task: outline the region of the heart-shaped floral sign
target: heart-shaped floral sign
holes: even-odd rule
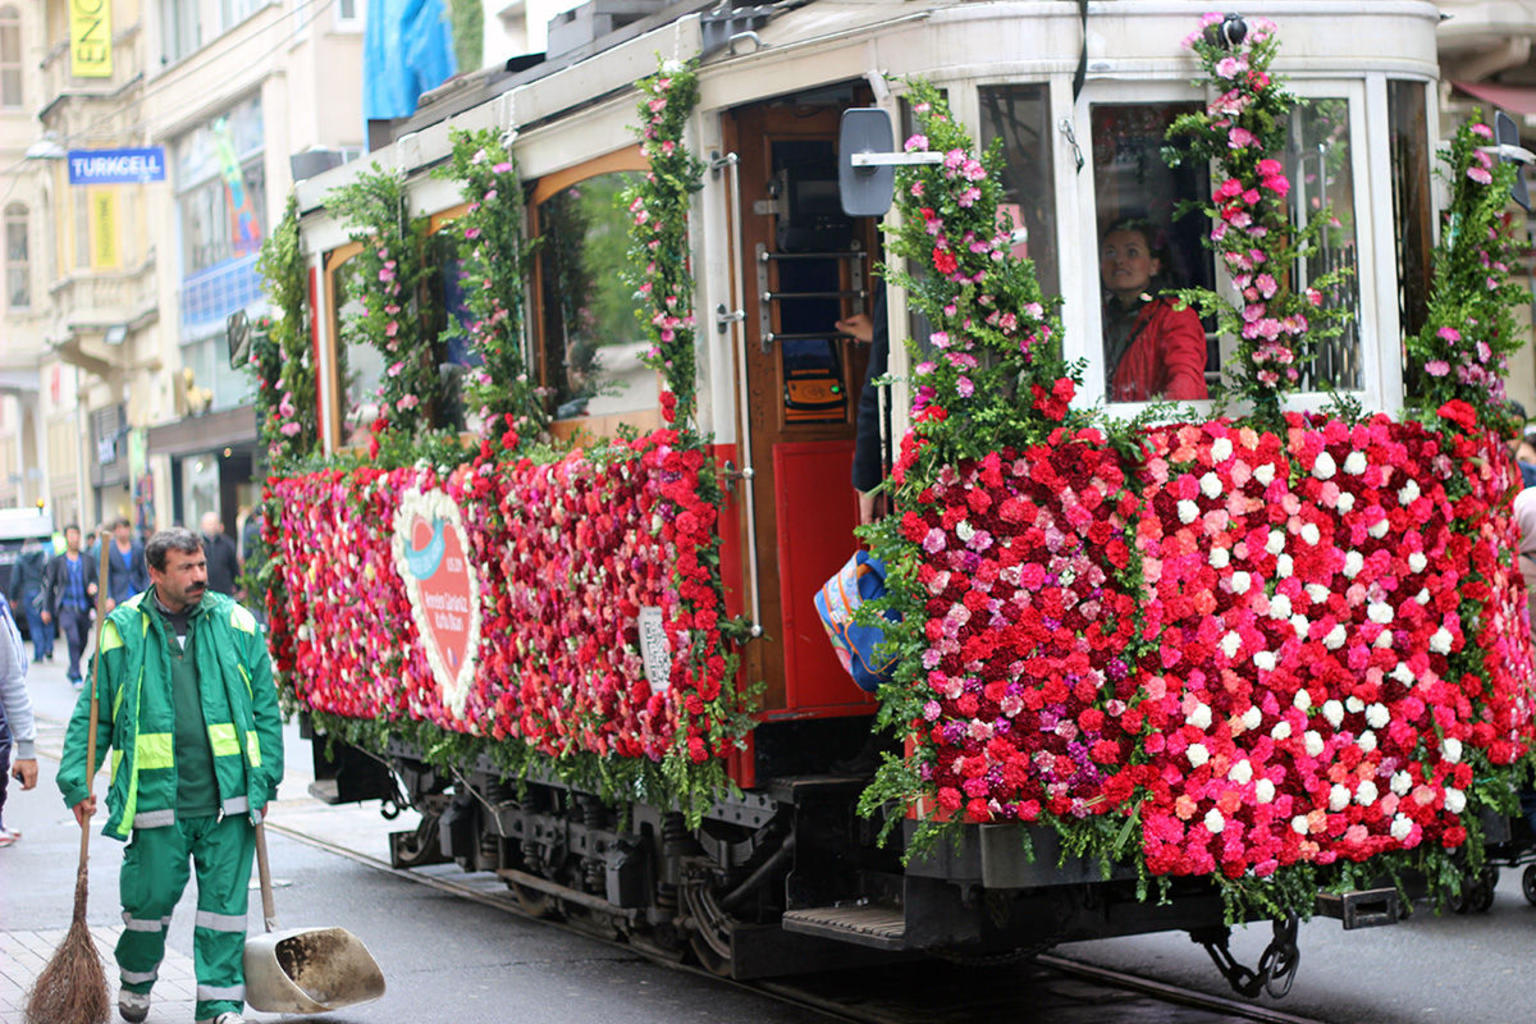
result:
[[[457,505],[447,493],[436,489],[423,492],[412,489],[403,495],[394,517],[392,545],[395,567],[405,585],[413,620],[442,693],[444,705],[456,716],[461,716],[474,676],[480,629],[479,583],[466,558],[468,544]]]

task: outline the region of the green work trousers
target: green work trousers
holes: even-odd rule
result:
[[[240,1011],[244,1004],[243,948],[245,943],[248,888],[254,850],[254,829],[247,815],[234,815],[220,819],[212,816],[180,819],[172,826],[135,830],[125,853],[119,882],[125,929],[114,951],[124,989],[147,994],[156,980],[171,916],[189,879],[189,860],[196,867],[197,908],[194,932],[194,965],[196,977],[196,1020],[212,1019],[224,1011]]]

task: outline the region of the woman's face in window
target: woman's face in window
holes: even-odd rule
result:
[[[1104,286],[1122,301],[1131,301],[1147,290],[1151,280],[1161,269],[1161,261],[1151,255],[1147,240],[1140,231],[1123,229],[1110,232],[1105,238],[1101,248],[1101,274]]]

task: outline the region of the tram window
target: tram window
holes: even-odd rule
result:
[[[341,445],[346,448],[366,443],[369,425],[376,419],[379,410],[377,394],[383,380],[384,368],[383,355],[376,347],[366,342],[346,341],[345,346],[345,363],[346,375],[343,386]],[[356,262],[349,258],[331,270],[333,320],[333,337],[344,338],[340,327],[361,310],[361,296],[356,279]]]
[[[651,413],[659,407],[658,375],[640,361],[651,345],[641,332],[633,290],[626,284],[629,216],[618,201],[619,193],[639,179],[639,172],[617,171],[594,175],[553,194],[536,207],[538,233],[543,239],[540,251],[540,335],[538,359],[542,385],[548,390],[547,403],[556,421],[589,417],[591,432],[608,435],[622,423],[645,427],[657,421]]]
[[[465,373],[484,361],[471,345],[468,327],[473,318],[466,304],[463,276],[464,261],[458,257],[458,240],[450,220],[446,220],[447,229],[434,232],[428,239],[427,252],[430,265],[436,269],[426,282],[434,297],[433,307],[439,314],[431,333],[437,338],[440,369],[448,384],[448,406],[445,412],[446,423],[455,430],[479,429],[478,412],[465,408],[464,397]]]
[[[1399,288],[1398,297],[1400,325],[1407,335],[1417,334],[1425,322],[1431,277],[1430,256],[1433,247],[1431,185],[1426,83],[1417,81],[1388,81],[1388,98],[1394,229]]]
[[[1016,226],[1027,228],[1028,237],[1014,252],[1034,259],[1038,280],[1046,296],[1060,292],[1055,241],[1055,200],[1048,90],[1044,84],[995,85],[979,88],[983,146],[990,146],[996,139],[1002,139],[1004,164],[1001,176],[1005,197]]]
[[[1210,194],[1209,169],[1193,160],[1171,169],[1162,156],[1168,126],[1180,115],[1201,109],[1195,102],[1093,104],[1090,115],[1097,222],[1096,228],[1103,301],[1103,355],[1107,393],[1110,401],[1185,400],[1206,398],[1210,381],[1217,379],[1221,357],[1212,324],[1202,322],[1191,310],[1175,311],[1167,300],[1150,312],[1144,308],[1164,291],[1182,287],[1213,287],[1213,259],[1201,242],[1206,226],[1198,214],[1174,217],[1181,201],[1207,202]]]
[[[1301,390],[1359,390],[1363,385],[1359,336],[1358,264],[1356,244],[1354,191],[1348,101],[1342,98],[1314,98],[1293,110],[1286,127],[1286,150],[1283,162],[1292,186],[1289,195],[1292,221],[1301,226],[1328,212],[1317,253],[1293,267],[1293,286],[1299,290],[1326,273],[1344,271],[1343,281],[1323,294],[1325,307],[1347,309],[1351,314],[1342,334],[1320,344],[1302,371]]]

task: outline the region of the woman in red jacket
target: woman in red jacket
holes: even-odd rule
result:
[[[1104,310],[1104,348],[1109,402],[1204,399],[1208,397],[1204,374],[1206,363],[1206,337],[1198,316],[1192,309],[1176,309],[1176,299],[1151,295],[1152,283],[1164,270],[1164,262],[1152,246],[1157,231],[1145,220],[1122,220],[1111,226],[1101,245],[1101,275],[1107,295]]]

